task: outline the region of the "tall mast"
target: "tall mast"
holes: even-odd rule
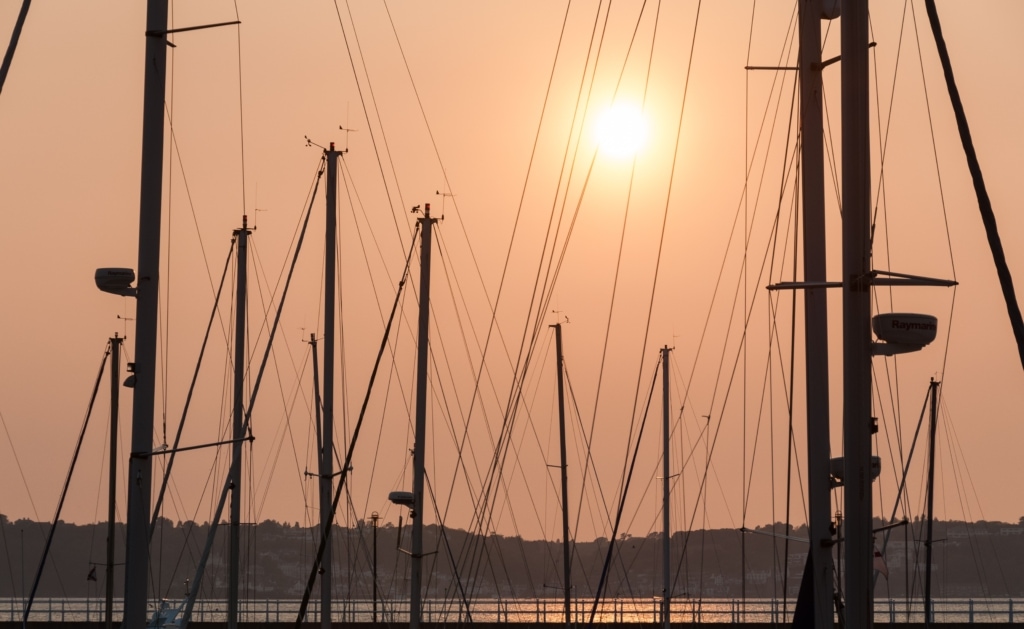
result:
[[[113,629],[113,606],[115,543],[115,529],[117,478],[116,472],[117,466],[117,448],[120,376],[119,377],[120,352],[123,339],[116,334],[110,341],[111,352],[110,375],[110,439],[109,443],[108,516],[106,557],[105,610],[105,625],[107,629]]]
[[[372,511],[371,516],[373,531],[373,549],[372,562],[373,560],[372,571],[373,582],[372,589],[372,622],[376,625],[378,617],[377,614],[378,590],[378,575],[377,571],[378,565],[377,549],[378,551],[377,540],[379,515],[377,511]]]
[[[661,350],[663,389],[663,531],[664,535],[663,544],[663,580],[662,621],[664,629],[670,629],[671,594],[670,557],[671,532],[670,523],[670,424],[669,416],[670,410],[669,353],[671,349],[667,345]]]
[[[320,519],[322,529],[327,521],[323,512],[324,500],[322,488],[323,471],[322,467],[323,461],[322,455],[323,449],[323,424],[322,411],[323,407],[317,349],[317,341],[315,333],[311,333],[309,341],[311,349],[313,376],[314,401],[316,436],[316,448],[319,458],[317,462],[318,467],[316,476],[320,481],[319,485],[321,510]],[[323,576],[327,573],[321,570],[321,594],[330,593],[330,588],[323,587]],[[330,618],[330,613],[325,614],[322,607],[321,623],[324,618]],[[325,539],[329,544],[329,537],[325,538],[321,529],[321,539]],[[326,562],[330,563],[330,557],[328,553]],[[321,605],[324,603],[322,596]]]
[[[331,142],[327,155],[326,218],[325,223],[324,312],[322,445],[319,464],[320,484],[320,515],[321,527],[328,527],[331,520],[333,485],[332,479],[333,473],[334,382],[335,370],[335,326],[337,237],[337,178],[339,153]],[[330,531],[326,530],[323,538],[325,544],[320,578],[321,590],[321,624],[324,629],[330,629],[331,623],[332,557]]]
[[[804,281],[809,284],[804,293],[808,500],[810,546],[807,569],[812,570],[814,622],[815,629],[831,629],[833,625],[833,571],[831,522],[829,376],[828,368],[827,289],[814,284],[826,282],[826,243],[824,187],[821,43],[822,0],[801,0],[799,4],[800,22],[800,124],[803,220]]]
[[[872,428],[871,395],[870,198],[871,194],[868,59],[868,12],[866,0],[845,0],[841,22],[842,88],[843,310],[844,410],[843,421],[846,584],[846,626],[869,629],[873,626],[872,562],[873,558],[871,445]]]
[[[240,548],[242,441],[244,437],[244,409],[243,405],[246,350],[247,241],[250,230],[247,226],[247,217],[243,215],[243,223],[241,228],[233,231],[237,240],[236,303],[234,362],[232,445],[232,457],[229,478],[231,489],[230,512],[228,613],[227,621],[229,629],[236,629],[238,621]]]
[[[932,627],[931,600],[933,527],[935,448],[935,442],[937,427],[937,416],[938,388],[940,383],[932,379],[930,386],[930,404],[931,408],[930,417],[927,498],[927,504],[926,564],[924,600],[925,627]]]
[[[124,626],[134,628],[146,626],[149,563],[148,550],[152,485],[152,460],[149,454],[152,448],[157,340],[164,134],[164,109],[166,72],[168,0],[148,0],[147,7],[139,233],[135,365],[136,382],[133,394],[131,453],[129,458],[128,483]]]
[[[560,452],[561,498],[562,506],[562,526],[564,609],[566,627],[571,627],[571,568],[568,507],[567,456],[565,422],[564,387],[564,358],[563,353],[561,323],[550,326],[555,329],[556,343],[556,364],[559,422]]]
[[[419,629],[421,617],[421,597],[423,542],[423,513],[425,462],[426,414],[429,317],[430,265],[432,226],[436,220],[430,216],[430,203],[425,203],[422,218],[418,219],[422,230],[421,247],[420,300],[419,306],[418,329],[417,378],[415,422],[415,439],[413,457],[412,553],[411,562],[410,629]]]

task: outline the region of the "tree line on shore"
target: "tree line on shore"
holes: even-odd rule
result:
[[[791,598],[796,595],[807,554],[806,529],[777,523],[748,530],[715,529],[673,533],[670,555],[673,597],[710,598]],[[424,528],[427,596],[440,597],[560,598],[563,586],[561,541],[529,540],[493,534],[484,536],[430,524]],[[933,536],[933,591],[935,597],[1024,597],[1024,517],[1019,523],[935,521]],[[334,586],[338,598],[370,599],[375,575],[381,600],[399,600],[408,597],[410,527],[366,520],[331,530]],[[243,554],[240,566],[243,595],[253,599],[300,599],[311,572],[320,536],[318,528],[270,521],[242,526]],[[654,532],[642,538],[623,534],[612,543],[606,538],[572,544],[572,586],[575,598],[593,598],[608,558],[604,592],[606,598],[647,598],[661,596],[662,534]],[[36,596],[76,598],[104,596],[107,524],[81,525],[59,522]],[[209,532],[209,524],[157,520],[151,548],[151,587],[154,597],[179,598],[194,585],[194,571]],[[10,520],[0,513],[0,597],[22,598],[30,591],[50,525],[29,520]],[[876,597],[921,596],[925,566],[924,523],[918,520],[892,530],[886,544],[880,533],[876,540],[888,576],[877,579]],[[201,598],[223,598],[228,579],[227,526],[218,528],[200,590]],[[115,526],[115,597],[123,589],[124,524]]]

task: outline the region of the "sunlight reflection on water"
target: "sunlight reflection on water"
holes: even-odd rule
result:
[[[431,599],[423,604],[424,622],[467,622],[534,623],[560,623],[564,618],[563,602],[559,599],[472,599],[468,611],[456,601]],[[795,599],[749,599],[745,604],[738,600],[706,599],[673,599],[671,621],[712,624],[747,622],[770,623],[791,622]],[[1003,623],[1019,621],[1024,615],[1024,599],[939,599],[934,602],[933,617],[935,623]],[[99,621],[103,619],[104,600],[95,598],[44,598],[35,600],[29,622]],[[660,602],[652,598],[606,600],[593,611],[595,623],[661,623]],[[241,605],[240,622],[290,622],[295,620],[301,602],[293,599],[245,600]],[[875,599],[875,621],[883,623],[924,622],[922,600],[890,599]],[[374,622],[374,606],[371,600],[339,600],[334,601],[333,622]],[[227,601],[214,599],[196,601],[192,619],[201,622],[226,622]],[[377,618],[383,622],[408,622],[408,601],[378,601]],[[0,620],[18,621],[22,619],[24,601],[17,598],[0,598]],[[592,601],[574,601],[572,612],[574,624],[590,621]],[[307,622],[318,622],[320,617],[318,601],[312,601],[308,609]],[[123,601],[115,598],[114,621],[120,621]],[[159,600],[150,603],[150,614],[159,606]]]

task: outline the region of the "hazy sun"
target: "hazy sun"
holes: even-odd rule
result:
[[[596,139],[602,152],[617,158],[629,158],[635,155],[646,143],[648,131],[647,121],[641,109],[635,105],[624,103],[616,103],[603,112],[597,121],[596,132]]]

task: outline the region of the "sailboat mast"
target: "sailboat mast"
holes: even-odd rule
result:
[[[671,540],[670,517],[670,421],[669,417],[670,409],[669,353],[671,349],[666,345],[661,351],[663,387],[663,529],[664,536],[663,543],[663,580],[662,621],[664,629],[670,629],[671,591],[670,568],[670,546]]]
[[[871,380],[870,209],[871,195],[868,49],[869,41],[867,1],[844,1],[841,23],[842,85],[843,314],[844,404],[843,426],[844,440],[844,481],[846,581],[846,626],[868,629],[873,625],[872,565],[873,561],[871,441],[873,430],[871,411]]]
[[[322,445],[319,464],[320,515],[321,527],[328,527],[332,519],[333,469],[334,387],[335,365],[335,324],[337,240],[337,181],[339,153],[332,142],[327,153],[326,209],[325,232],[324,303],[323,384]],[[330,629],[331,621],[332,560],[330,531],[325,529],[323,538],[325,545],[320,577],[321,593],[321,624],[324,629]]]
[[[152,459],[149,455],[152,448],[155,391],[160,257],[164,132],[164,112],[167,46],[166,35],[169,0],[148,0],[146,32],[139,233],[135,363],[136,382],[133,394],[131,453],[129,459],[128,482],[124,627],[144,627],[146,622],[149,563],[148,553],[152,483]]]
[[[412,528],[412,543],[410,591],[410,629],[419,629],[421,617],[421,596],[423,545],[423,516],[425,461],[427,379],[428,354],[430,273],[432,230],[435,219],[430,216],[430,203],[425,203],[422,218],[418,219],[421,227],[421,263],[418,329],[417,378],[415,421],[415,438],[413,454],[413,487]]]
[[[825,225],[821,45],[822,0],[802,0],[799,4],[800,22],[800,72],[801,170],[802,174],[804,281],[810,285],[804,292],[808,500],[810,546],[807,569],[812,570],[814,622],[815,629],[833,629],[833,572],[831,524],[829,374],[828,370],[827,289],[813,284],[826,282],[826,232]]]
[[[123,339],[116,334],[110,341],[111,352],[110,375],[110,423],[108,497],[108,524],[107,528],[105,602],[105,628],[113,629],[113,606],[115,543],[115,528],[117,477],[116,473],[117,465],[117,447],[120,379],[119,372],[121,346]]]
[[[559,422],[562,519],[562,530],[564,609],[566,627],[571,627],[571,568],[568,507],[567,456],[565,422],[564,387],[564,358],[563,353],[561,323],[550,326],[555,329],[556,347],[556,364]]]
[[[234,232],[237,242],[237,253],[234,358],[233,413],[232,432],[233,436],[231,465],[229,474],[231,490],[230,513],[228,615],[227,621],[229,629],[236,629],[238,621],[239,591],[240,542],[242,441],[244,437],[244,410],[243,405],[246,350],[247,241],[250,230],[247,226],[247,217],[243,215],[243,226]]]
[[[323,453],[323,429],[322,410],[323,406],[320,386],[320,376],[317,349],[317,341],[315,333],[311,333],[309,341],[311,348],[313,379],[316,438],[316,452]],[[325,540],[325,544],[329,544],[329,538],[324,535],[324,523],[328,522],[323,513],[324,501],[323,492],[322,453],[317,463],[318,467],[317,477],[319,481],[321,514],[320,513],[321,529],[321,539]],[[321,572],[321,593],[329,592],[329,588],[323,588],[323,576],[327,572]],[[322,617],[322,622],[324,617],[329,618],[330,614]],[[328,554],[328,564],[330,557]]]
[[[932,623],[931,603],[933,527],[934,487],[935,459],[935,443],[937,427],[937,408],[939,383],[932,379],[930,385],[930,414],[927,498],[927,529],[925,545],[926,549],[926,565],[924,599],[924,607],[925,627],[930,627]]]

